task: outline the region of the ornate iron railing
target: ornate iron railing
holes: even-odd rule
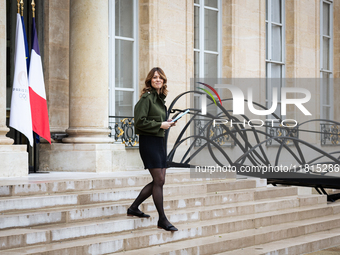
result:
[[[336,146],[334,145],[339,145],[340,139],[340,126],[334,123],[322,123],[320,124],[321,134],[321,145],[331,145]]]
[[[278,126],[274,126],[273,127],[272,122],[266,122],[266,133],[270,134],[270,137],[293,137],[298,138],[299,136],[299,131],[298,127],[297,129],[286,127],[281,126],[283,125]],[[266,143],[267,146],[276,145],[280,145],[280,143],[272,139],[270,141],[269,139]],[[294,142],[290,139],[285,139],[284,142],[287,145],[292,145],[293,143]]]
[[[227,147],[235,146],[236,145],[235,141],[226,131],[220,124],[217,124],[208,131],[206,126],[211,122],[211,120],[197,119],[199,120],[194,120],[194,135],[197,136],[202,136],[206,137],[207,136],[206,132],[209,132],[209,138],[220,146]],[[207,141],[203,139],[199,138],[196,138],[194,146],[197,147],[204,145]]]
[[[134,121],[133,117],[121,116],[109,116],[109,127],[111,130],[110,137],[114,137],[116,141],[125,144],[126,147],[137,147],[139,143],[139,138],[134,129]]]

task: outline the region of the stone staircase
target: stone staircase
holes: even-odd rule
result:
[[[137,171],[129,176],[96,176],[89,178],[80,178],[52,180],[37,180],[26,183],[15,182],[6,185],[0,182],[0,254],[86,255],[91,254],[145,255],[158,254],[245,254],[249,255],[268,254],[302,254],[338,245],[340,244],[340,204],[327,204],[326,197],[318,195],[298,196],[296,187],[267,187],[265,180],[253,179],[239,179],[213,180],[192,179],[187,171],[182,170],[169,172],[166,177],[164,208],[169,219],[180,231],[172,233],[157,228],[157,213],[151,197],[139,208],[152,216],[147,219],[126,216],[126,210],[143,186],[152,180],[146,171]]]

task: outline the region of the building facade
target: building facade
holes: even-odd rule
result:
[[[37,3],[38,34],[43,54],[43,64],[51,132],[55,135],[52,144],[41,142],[39,152],[39,170],[44,171],[82,171],[109,172],[141,167],[138,150],[129,148],[109,136],[109,116],[115,120],[133,116],[133,107],[139,98],[146,74],[154,66],[162,67],[168,78],[169,94],[166,101],[168,105],[179,93],[190,90],[190,79],[210,77],[235,78],[322,78],[325,82],[312,85],[308,88],[317,99],[308,104],[316,118],[339,120],[340,105],[336,98],[340,88],[332,85],[328,78],[340,78],[340,1],[336,0],[149,0],[47,0]],[[0,115],[0,160],[3,164],[0,170],[0,176],[25,176],[28,171],[26,145],[14,144],[9,134],[8,122],[13,66],[9,59],[12,53],[9,49],[14,43],[12,18],[16,13],[15,1],[0,0]],[[271,87],[267,84],[260,84],[254,96],[256,101],[270,104]],[[170,137],[170,145],[174,142],[185,122],[179,122]],[[307,135],[302,137],[321,147],[321,135]],[[179,102],[176,108],[187,108],[190,103],[188,98]],[[239,154],[238,148],[228,148],[230,154]],[[289,114],[304,120],[294,109]],[[315,124],[311,124],[310,129],[321,129]],[[28,9],[31,1],[25,1],[25,5]],[[325,145],[324,150],[333,150]]]

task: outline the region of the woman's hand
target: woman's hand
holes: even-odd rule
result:
[[[174,122],[166,121],[164,122],[162,122],[161,127],[162,129],[166,130],[170,128],[170,127],[175,125],[175,123]]]
[[[172,121],[173,125],[171,126],[176,126],[177,121],[173,122]],[[170,122],[174,119],[169,119],[166,121]]]

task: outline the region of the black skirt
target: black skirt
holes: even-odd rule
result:
[[[151,136],[145,135],[139,135],[139,149],[140,155],[144,164],[144,168],[146,169],[157,168],[166,168],[166,152],[165,148],[164,137]]]

